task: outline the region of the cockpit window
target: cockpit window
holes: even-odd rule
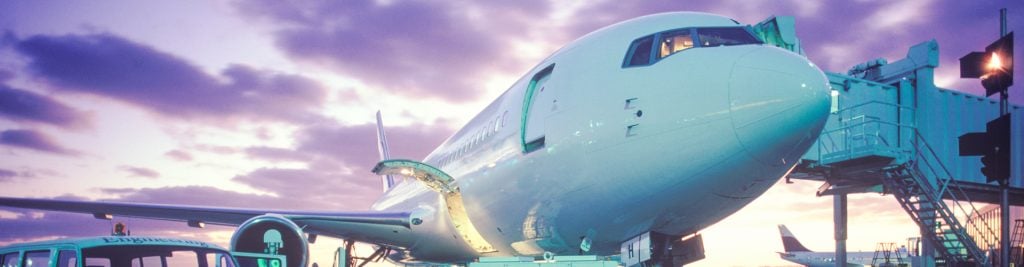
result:
[[[754,36],[743,27],[720,27],[718,28],[697,28],[698,36],[702,47],[729,46],[733,45],[754,44],[761,44],[762,42]]]
[[[722,27],[688,28],[676,29],[645,36],[632,41],[622,67],[648,66],[654,64],[660,60],[674,54],[691,48],[757,44],[764,44],[761,40],[756,37],[745,27]]]
[[[629,52],[626,64],[625,65],[626,67],[630,66],[634,66],[649,65],[651,58],[650,60],[652,49],[654,36],[652,35],[635,40],[631,46]]]
[[[694,42],[689,29],[684,29],[660,34],[659,50],[658,59],[663,58],[680,51],[694,47]]]

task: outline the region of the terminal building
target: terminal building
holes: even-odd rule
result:
[[[822,182],[817,196],[833,195],[836,229],[837,259],[845,255],[847,194],[862,193],[879,193],[892,195],[921,229],[921,256],[912,258],[914,266],[993,264],[1007,266],[998,263],[999,216],[1000,188],[996,183],[989,183],[980,171],[983,165],[979,157],[960,156],[958,137],[971,132],[986,132],[986,123],[1000,116],[1000,104],[997,100],[939,87],[934,84],[935,70],[939,65],[939,44],[933,40],[911,46],[905,58],[892,61],[877,58],[855,66],[845,73],[826,72],[832,88],[832,114],[817,142],[802,158],[801,162],[786,179],[798,179]],[[1010,205],[1015,207],[1010,224],[1021,218],[1024,193],[1024,107],[1010,104],[1011,127]],[[802,54],[799,41],[795,35],[792,18],[774,17],[753,26],[754,30],[767,43]],[[1010,93],[1024,94],[1024,90],[1011,89]],[[1018,255],[1015,260],[1019,267],[1022,260]],[[1019,245],[1021,232],[1015,240]],[[979,41],[979,47],[986,45]]]

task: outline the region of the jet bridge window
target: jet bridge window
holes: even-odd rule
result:
[[[694,42],[691,34],[690,29],[679,30],[670,32],[662,33],[659,43],[659,48],[658,60],[680,51],[694,47]]]
[[[733,45],[754,44],[759,44],[763,43],[744,27],[716,27],[712,28],[698,28],[697,33],[702,47],[729,46]]]

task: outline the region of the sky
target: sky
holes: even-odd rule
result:
[[[998,8],[1010,8],[1010,30],[1021,29],[1024,1],[859,0],[847,1],[569,1],[547,0],[501,1],[326,1],[226,0],[132,1],[126,0],[70,1],[0,1],[0,196],[184,204],[277,209],[364,210],[380,195],[379,178],[369,172],[377,160],[374,112],[382,110],[394,158],[421,159],[534,65],[566,43],[601,27],[646,14],[673,11],[702,11],[728,16],[752,25],[774,15],[795,17],[797,32],[807,56],[825,71],[845,73],[851,66],[877,58],[901,60],[910,46],[933,39],[939,42],[941,56],[936,85],[979,95],[983,90],[979,81],[959,78],[958,58],[998,38]],[[832,198],[815,196],[816,182],[780,182],[748,207],[703,231],[707,258],[695,266],[787,266],[774,252],[782,250],[776,224],[785,224],[812,250],[832,251]],[[873,251],[878,241],[904,243],[917,229],[891,196],[863,194],[850,196],[848,250]],[[107,234],[111,223],[80,214],[0,208],[0,244],[64,237]],[[133,233],[190,237],[227,244],[232,227],[189,228],[180,223],[114,218],[128,223]],[[329,262],[336,239],[315,243],[314,261]],[[1011,88],[1011,102],[1024,104],[1024,92]]]

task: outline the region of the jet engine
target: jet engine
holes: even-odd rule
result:
[[[240,225],[233,235],[230,244],[232,252],[241,252],[278,255],[285,255],[286,265],[281,267],[305,267],[308,259],[308,245],[301,228],[292,221],[279,215],[273,214],[266,214],[249,219]]]

